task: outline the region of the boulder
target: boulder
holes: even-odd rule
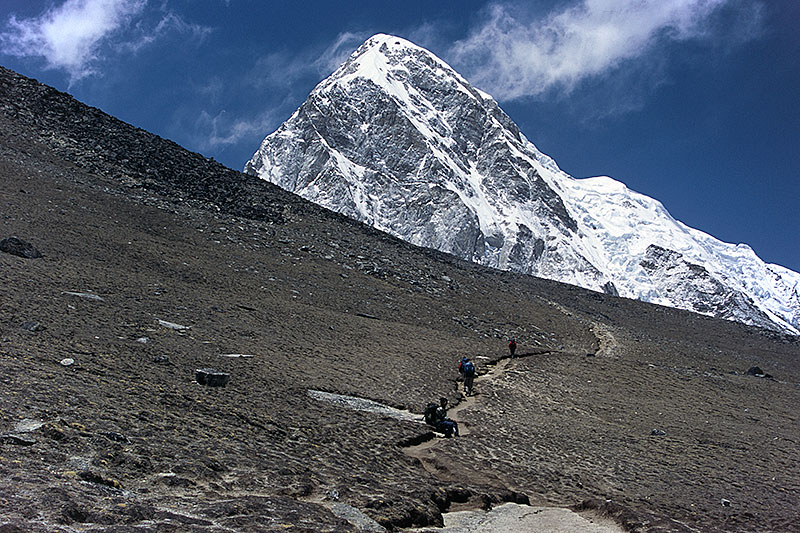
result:
[[[5,434],[0,436],[0,444],[10,444],[20,446],[30,446],[36,444],[35,440],[18,435],[10,434]]]
[[[749,375],[762,378],[772,379],[772,376],[763,371],[760,367],[754,366],[747,370],[746,374]]]
[[[228,373],[221,372],[210,368],[196,369],[196,380],[199,384],[214,387],[225,387],[229,380],[230,376]]]
[[[0,251],[21,257],[34,259],[43,257],[41,254],[33,245],[13,236],[0,240]]]

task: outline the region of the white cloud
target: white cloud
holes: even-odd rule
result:
[[[278,51],[270,53],[258,59],[248,76],[249,84],[256,87],[262,87],[281,90],[287,92],[293,91],[298,84],[303,85],[306,80],[318,80],[329,75],[338,68],[369,35],[346,32],[338,35],[334,41],[324,49],[316,48],[310,48],[298,51]]]
[[[6,29],[0,36],[3,53],[23,57],[42,57],[47,68],[65,70],[73,82],[97,73],[98,65],[110,56],[123,52],[134,52],[170,34],[177,34],[195,41],[203,40],[212,30],[203,26],[188,23],[178,15],[167,9],[165,3],[159,8],[147,10],[148,0],[66,0],[58,6],[52,7],[37,18],[19,19],[12,15],[6,22]]]
[[[274,112],[268,110],[251,119],[232,118],[224,109],[214,116],[203,110],[195,121],[193,127],[194,134],[193,142],[200,151],[213,150],[237,144],[241,141],[252,138],[258,138],[259,140],[265,136],[265,132],[272,131],[278,122],[275,117]]]
[[[224,110],[216,112],[203,111],[190,123],[177,120],[175,129],[183,132],[192,131],[190,145],[202,151],[217,150],[232,146],[244,141],[258,143],[271,132],[297,108],[308,95],[308,90],[322,77],[326,77],[339,67],[370,35],[346,32],[339,34],[333,42],[325,47],[311,47],[298,51],[275,51],[260,57],[255,63],[252,69],[243,75],[225,79],[224,84],[220,78],[214,77],[194,90],[216,102],[235,93],[237,99],[242,99],[241,95],[253,91],[252,101],[260,101],[267,98],[270,103],[268,110],[243,118],[236,117]]]
[[[313,65],[319,75],[326,77],[333,72],[346,61],[349,57],[370,35],[366,33],[343,32],[339,34],[334,42],[318,56]]]
[[[20,20],[12,16],[7,23],[8,30],[0,35],[5,53],[18,56],[39,56],[44,58],[48,68],[57,68],[66,70],[73,81],[93,73],[92,65],[97,58],[97,52],[101,41],[124,25],[134,16],[142,12],[146,4],[146,0],[68,0],[59,7],[53,7],[38,18]]]
[[[129,41],[120,44],[120,48],[126,48],[135,51],[160,39],[169,34],[179,34],[195,41],[201,41],[207,37],[213,30],[212,28],[186,22],[183,18],[171,11],[166,11],[161,16],[160,20],[152,27],[142,24],[138,25],[135,32],[139,35],[133,38]]]
[[[587,78],[608,74],[628,61],[642,58],[660,42],[709,37],[709,25],[712,15],[731,0],[583,0],[578,3],[538,18],[520,12],[521,7],[506,3],[497,3],[490,6],[488,19],[466,38],[455,43],[447,56],[473,83],[500,99],[513,99],[539,95],[554,89],[568,93]]]

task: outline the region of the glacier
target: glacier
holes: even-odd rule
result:
[[[318,203],[417,245],[434,248],[490,267],[516,271],[629,298],[687,310],[793,334],[800,334],[800,274],[780,266],[764,263],[747,244],[728,244],[674,219],[659,201],[631,190],[611,177],[573,178],[530,142],[491,96],[474,87],[440,58],[405,39],[378,33],[362,44],[338,70],[317,85],[302,105],[274,133],[268,134],[243,170]]]

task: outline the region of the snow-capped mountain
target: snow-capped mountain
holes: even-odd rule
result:
[[[278,130],[267,136],[244,170],[323,205],[418,245],[435,248],[491,267],[513,270],[614,294],[793,333],[800,333],[800,273],[762,262],[748,245],[725,243],[674,220],[658,201],[633,191],[609,177],[576,179],[561,171],[553,160],[535,147],[489,95],[477,90],[437,56],[401,38],[379,34],[366,41],[340,68],[314,89],[305,102]]]

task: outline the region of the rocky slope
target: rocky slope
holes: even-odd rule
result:
[[[800,529],[800,454],[796,407],[800,402],[798,338],[513,273],[492,270],[407,243],[305,201],[259,179],[232,171],[12,72],[0,68],[0,239],[15,236],[35,247],[41,258],[0,252],[0,531],[68,532],[377,531],[440,525],[444,511],[484,508],[507,501],[604,513],[630,531],[791,531]],[[314,390],[368,399],[419,414],[428,400],[449,396],[465,434],[457,439],[435,439],[422,423],[321,401]],[[478,362],[477,396],[461,401],[454,362],[466,353]],[[196,369],[213,368],[231,375],[225,388],[203,387],[194,380]],[[516,336],[522,357],[506,363],[506,337]],[[746,373],[757,365],[772,378]]]
[[[552,159],[532,145],[490,96],[474,88],[439,58],[401,38],[377,34],[361,46],[340,68],[313,90],[306,101],[277,131],[267,136],[244,170],[318,203],[421,246],[430,247],[496,268],[513,270],[613,294],[800,334],[800,274],[762,262],[748,246],[724,243],[674,220],[659,202],[633,191],[608,177],[576,180],[560,170]]]

